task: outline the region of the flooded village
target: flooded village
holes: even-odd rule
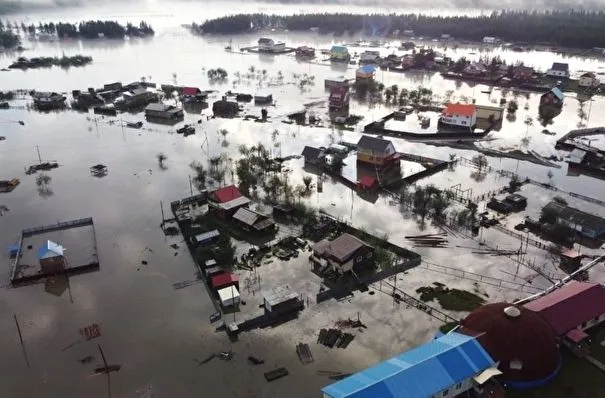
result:
[[[144,23],[133,8],[116,18],[109,8],[94,9],[99,20],[117,20],[116,24],[85,24],[87,13],[5,16],[16,25],[21,47],[0,52],[0,201],[1,293],[0,388],[7,397],[192,397],[206,394],[221,397],[433,397],[595,397],[605,386],[605,280],[604,261],[605,211],[603,161],[605,57],[594,49],[583,53],[523,43],[507,43],[489,35],[476,42],[458,39],[445,31],[435,37],[422,37],[409,29],[381,37],[362,27],[355,35],[331,35],[312,28],[304,32],[277,28],[237,34],[209,34],[190,22],[195,5],[187,5],[170,17],[151,7]],[[220,5],[212,4],[208,18],[226,15]],[[60,34],[45,22],[66,22]]]

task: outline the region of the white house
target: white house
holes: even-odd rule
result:
[[[260,38],[258,41],[258,50],[261,52],[281,52],[285,50],[285,43],[281,42],[276,42],[272,39],[268,38]]]
[[[601,84],[599,80],[595,74],[591,72],[587,72],[587,73],[582,74],[579,79],[579,86],[588,88],[597,87]]]
[[[453,126],[468,127],[470,128],[476,124],[477,112],[476,106],[472,104],[453,104],[449,103],[443,111],[440,119],[442,123],[448,124]]]
[[[559,63],[555,62],[550,69],[546,72],[547,76],[558,77],[568,78],[569,76],[569,65],[566,63]]]
[[[500,41],[498,38],[490,36],[485,36],[483,39],[483,43],[488,44],[495,44],[499,42]]]

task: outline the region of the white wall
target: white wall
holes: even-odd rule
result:
[[[547,71],[547,75],[551,76],[562,77],[566,77],[568,76],[567,72],[564,71],[554,70],[551,69]]]
[[[469,127],[476,124],[476,113],[471,116],[453,115],[444,115],[441,120],[445,123],[454,125],[459,126],[464,126]]]
[[[583,325],[580,325],[579,329],[584,331],[592,327],[605,321],[605,313],[602,313],[596,320],[594,319],[593,319],[587,322]]]
[[[434,395],[433,394],[433,398],[447,398],[454,397],[472,388],[473,384],[473,378],[468,378],[462,382],[455,385]]]

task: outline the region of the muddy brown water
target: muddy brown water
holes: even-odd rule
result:
[[[144,77],[153,81],[253,93],[262,85],[273,93],[278,106],[269,109],[270,123],[219,119],[202,122],[195,136],[184,138],[169,127],[145,123],[142,130],[120,128],[115,119],[68,111],[44,114],[26,109],[27,99],[12,102],[19,108],[1,111],[0,170],[0,179],[19,177],[22,183],[12,193],[0,195],[0,204],[11,210],[0,217],[0,249],[16,241],[21,229],[89,216],[94,218],[101,270],[69,278],[72,302],[66,292],[59,297],[46,293],[43,284],[0,290],[0,389],[5,397],[99,397],[107,395],[106,377],[92,374],[101,361],[96,344],[102,344],[109,363],[123,366],[119,372],[111,374],[112,397],[195,397],[199,396],[236,397],[319,397],[319,389],[330,382],[316,370],[352,372],[430,338],[438,323],[414,309],[398,308],[384,295],[357,295],[349,302],[328,302],[305,312],[301,319],[272,329],[249,332],[233,344],[207,320],[214,310],[202,284],[174,291],[171,284],[195,278],[195,268],[182,243],[177,257],[160,228],[160,200],[166,204],[189,194],[189,162],[224,153],[236,161],[239,146],[261,143],[278,155],[298,155],[305,145],[326,146],[337,141],[357,142],[361,132],[292,126],[281,123],[282,117],[306,103],[325,99],[322,79],[341,74],[354,77],[354,69],[341,69],[325,64],[302,63],[287,55],[272,57],[224,52],[231,38],[234,49],[255,43],[257,36],[195,38],[178,25],[191,21],[191,4],[169,16],[154,7],[140,14],[131,9],[115,17],[121,21],[147,19],[158,31],[153,40],[41,43],[27,43],[25,56],[83,53],[94,57],[93,65],[81,68],[1,72],[2,90],[20,88],[68,92],[115,81],[131,82]],[[383,197],[370,204],[341,185],[328,179],[322,189],[303,201],[379,234],[388,234],[391,241],[406,246],[405,235],[420,233],[416,219],[402,214]],[[520,144],[526,133],[525,116],[536,116],[539,96],[531,93],[528,100],[520,96],[516,122],[505,121],[502,130],[492,134],[497,140],[480,143],[497,149],[531,149],[545,156],[556,154],[553,141],[577,125],[578,100],[567,97],[562,113],[549,128],[556,136],[541,135],[542,127],[536,122],[526,130],[531,139],[527,148]],[[502,92],[481,93],[484,86],[457,85],[437,75],[378,73],[376,79],[412,89],[421,84],[430,87],[440,96],[453,89],[456,97],[476,97],[478,104],[501,98]],[[500,268],[513,272],[507,259],[481,257],[458,250],[422,248],[417,250],[432,261],[504,278]],[[345,350],[328,350],[314,344],[317,330],[358,311],[372,330],[360,336]],[[481,191],[505,186],[506,181],[491,176],[479,184],[472,183],[469,170],[460,168],[453,172],[444,171],[422,182],[447,187],[458,183]],[[565,162],[560,169],[553,169],[553,182],[562,189],[597,197],[604,191],[604,182],[586,177],[568,177]],[[38,161],[37,146],[43,160],[58,161],[60,168],[50,171],[52,195],[39,195],[34,176],[26,176],[23,168]],[[444,159],[451,153],[470,158],[475,153],[394,139],[397,150]],[[510,159],[490,159],[490,164],[546,182],[548,168]],[[412,271],[399,277],[409,290],[439,280],[471,289],[473,284],[449,277]],[[295,46],[305,44],[327,48],[338,38],[280,32],[272,35]],[[521,59],[544,70],[558,56],[548,52],[522,54],[496,50],[508,60]],[[354,102],[351,110],[371,122],[389,112],[385,105],[370,107]],[[230,76],[228,83],[213,86],[205,79],[207,68],[226,67]],[[294,350],[299,339],[310,344],[316,362],[303,367]],[[214,352],[231,349],[237,354],[232,361],[214,360],[199,367],[196,362]],[[589,126],[604,124],[603,98],[594,98]],[[315,85],[301,94],[291,73],[315,75]],[[100,324],[101,338],[83,342],[78,330],[92,323]],[[604,63],[570,57],[571,69],[600,70]],[[291,375],[271,383],[265,382],[262,373],[284,365]],[[489,230],[484,236],[502,247],[513,248],[519,242]],[[235,79],[236,72],[244,75],[250,66],[267,71],[267,79]],[[302,160],[291,160],[289,180],[302,185]],[[30,367],[26,367],[12,315],[19,319]],[[102,178],[91,177],[88,167],[100,163],[108,165],[108,175]],[[517,293],[488,288],[491,299],[514,299]],[[542,204],[554,193],[533,188],[527,191]],[[0,275],[3,286],[8,280],[9,260],[2,257]],[[249,354],[265,359],[265,364],[253,367],[246,362]],[[102,19],[115,15],[110,9],[98,8],[95,15]],[[160,152],[167,154],[166,169],[158,167],[156,156]],[[18,55],[1,53],[0,63],[9,65]],[[123,122],[143,120],[142,114],[123,114]],[[75,10],[61,19],[80,20],[84,15]],[[29,19],[57,19],[61,14],[49,14]],[[196,123],[201,116],[187,114],[185,122]],[[91,354],[95,359],[87,365],[77,361]],[[285,84],[277,85],[277,72],[283,71]],[[323,116],[327,110],[319,104],[312,111]],[[246,112],[260,115],[260,109],[249,105]],[[217,5],[210,15],[225,13]],[[600,207],[591,205],[585,208],[597,212]],[[216,131],[227,128],[226,138]],[[429,224],[423,233],[435,231]],[[445,50],[460,55],[464,50]],[[293,9],[281,5],[283,13]],[[382,48],[384,54],[397,50]],[[273,141],[271,132],[280,131]]]

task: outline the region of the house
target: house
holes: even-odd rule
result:
[[[121,82],[113,82],[115,83],[104,84],[102,92],[103,91],[118,91],[122,90],[122,86],[123,87]]]
[[[576,345],[581,343],[590,337],[584,332],[588,329],[605,321],[605,286],[598,283],[581,282],[572,280],[559,288],[524,305],[528,309],[537,313],[550,324],[555,333],[567,343]]]
[[[200,246],[204,246],[205,245],[210,244],[216,241],[220,235],[220,232],[217,230],[211,230],[213,231],[206,232],[195,236],[194,239],[194,244],[196,244]]]
[[[513,209],[512,205],[504,201],[501,201],[494,198],[490,198],[492,199],[487,203],[486,207],[498,213],[505,214],[507,214],[513,211]]]
[[[150,103],[158,100],[158,96],[154,89],[141,88],[137,88],[125,92],[113,102],[117,109],[130,109],[144,106]]]
[[[200,102],[206,100],[208,96],[207,92],[203,92],[197,87],[183,87],[181,93],[181,99],[186,102]]]
[[[477,113],[476,106],[472,104],[449,103],[445,108],[442,113],[440,120],[443,123],[453,126],[465,127],[472,128],[476,123]]]
[[[540,106],[552,106],[557,108],[561,108],[563,106],[564,96],[561,90],[557,86],[548,92],[542,95],[540,99]]]
[[[591,72],[588,72],[581,75],[578,83],[580,87],[590,88],[594,88],[600,86],[600,82],[595,73]]]
[[[244,207],[240,207],[233,215],[232,218],[246,230],[250,231],[261,232],[269,232],[275,230],[275,223],[269,216],[256,212]]]
[[[240,302],[240,294],[238,290],[235,286],[230,286],[221,289],[217,291],[220,301],[222,308],[231,307],[235,307],[239,306]]]
[[[489,36],[485,36],[482,41],[485,44],[496,44],[500,42],[500,39],[499,39],[495,37]]]
[[[491,377],[499,374],[494,361],[475,338],[454,332],[451,332],[440,337],[330,385],[322,389],[323,398],[363,398],[367,397],[386,398],[446,398],[460,396],[476,396],[472,393],[481,393],[483,386]]]
[[[221,98],[223,99],[214,102],[212,108],[214,117],[227,117],[227,118],[236,116],[239,112],[239,104],[234,101],[230,101],[226,100],[226,97]]]
[[[392,165],[399,161],[399,156],[391,141],[371,136],[363,135],[357,144],[357,161],[375,166],[382,167]]]
[[[335,87],[330,89],[329,100],[329,111],[340,111],[349,109],[350,95],[349,89],[348,85],[343,87]]]
[[[64,107],[66,98],[62,95],[55,92],[39,92],[33,91],[31,95],[33,99],[35,107],[41,110],[46,110],[59,109]]]
[[[239,208],[247,207],[250,201],[246,196],[242,196],[238,188],[232,184],[214,191],[211,195],[211,199],[213,202],[219,216],[223,218],[231,218]]]
[[[404,56],[402,60],[402,67],[405,68],[410,68],[414,66],[415,64],[415,59],[414,55],[408,54]]]
[[[325,79],[324,84],[325,89],[327,90],[331,89],[335,87],[349,87],[349,80],[347,79],[343,76],[333,78]]]
[[[472,62],[464,68],[463,73],[468,75],[475,76],[479,76],[487,74],[488,70],[486,66],[483,63],[479,62]]]
[[[239,288],[239,278],[236,274],[229,272],[225,272],[212,276],[211,281],[211,286],[216,290],[231,286],[236,286],[234,287]]]
[[[267,52],[272,53],[281,52],[285,51],[285,42],[276,42],[272,39],[268,38],[260,38],[258,41],[258,52]]]
[[[376,63],[381,60],[380,59],[380,51],[368,50],[363,52],[360,56],[359,63],[362,64],[372,63]]]
[[[326,154],[323,150],[313,147],[305,146],[301,154],[304,159],[305,164],[316,165],[320,165],[324,163]]]
[[[518,66],[513,67],[513,74],[512,78],[517,81],[528,81],[533,79],[535,71],[532,67],[530,67],[522,65],[518,65]]]
[[[302,57],[311,58],[315,56],[315,49],[307,46],[301,46],[296,48],[296,50],[295,55],[298,57]]]
[[[560,255],[560,267],[568,269],[570,273],[576,270],[581,266],[581,262],[583,257],[583,255],[574,249],[565,249]]]
[[[375,75],[376,69],[373,65],[362,65],[356,72],[356,80],[373,80]]]
[[[259,91],[261,92],[257,92],[254,96],[254,101],[255,105],[271,105],[273,102],[273,98],[271,93],[263,91]]]
[[[453,40],[453,37],[449,34],[442,34],[440,38],[443,41],[448,41]]]
[[[66,261],[64,255],[65,251],[64,247],[52,241],[48,240],[41,246],[40,246],[37,252],[37,256],[41,267],[42,273],[48,273],[52,274],[60,272],[66,268]]]
[[[514,193],[509,195],[505,198],[504,202],[510,205],[511,206],[513,211],[519,211],[524,210],[527,206],[527,198],[519,194]]]
[[[547,76],[555,77],[568,78],[570,74],[569,71],[569,65],[566,63],[562,63],[554,62],[551,67],[546,73]]]
[[[410,41],[405,41],[407,42],[401,42],[399,49],[402,50],[406,51],[413,50],[416,46],[414,42]]]
[[[344,233],[337,238],[331,241],[327,239],[317,242],[312,248],[312,254],[311,259],[317,265],[328,267],[341,274],[354,270],[356,268],[373,265],[374,261],[373,257],[374,249],[361,240],[347,233]]]
[[[543,212],[554,215],[558,224],[566,225],[581,235],[591,238],[597,238],[605,233],[605,219],[600,217],[559,203],[551,200],[543,209]]]
[[[346,46],[335,45],[331,47],[330,54],[330,60],[336,62],[348,62],[350,59],[350,54]]]
[[[263,292],[263,305],[266,315],[270,317],[278,317],[293,313],[304,309],[304,303],[299,294],[292,290],[289,285],[283,285],[272,288],[274,289]]]
[[[154,120],[170,121],[175,122],[183,119],[184,115],[183,110],[174,106],[161,103],[150,103],[145,109],[145,117],[148,119]]]

